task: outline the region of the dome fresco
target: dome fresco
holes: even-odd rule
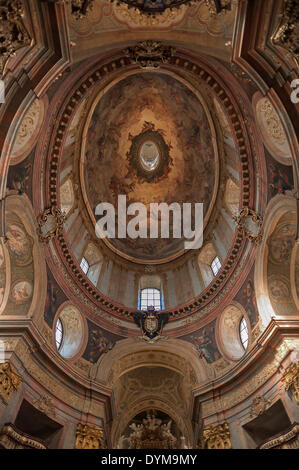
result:
[[[207,219],[217,188],[217,156],[215,152],[211,127],[203,106],[195,94],[183,84],[169,75],[149,72],[141,74],[131,75],[110,88],[99,101],[95,108],[89,123],[83,157],[84,179],[83,183],[90,215],[94,223],[96,206],[102,202],[110,202],[117,208],[117,195],[127,195],[127,205],[136,202],[140,202],[146,205],[149,219],[149,203],[156,203],[203,203],[203,212]],[[145,260],[166,258],[182,251],[183,247],[182,239],[116,239],[108,240],[119,252],[134,258]],[[154,153],[144,153],[150,143]]]

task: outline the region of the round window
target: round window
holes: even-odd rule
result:
[[[159,162],[160,157],[159,150],[156,144],[152,141],[148,140],[148,141],[144,142],[140,149],[140,152],[139,157],[142,165],[145,170],[149,171],[153,171],[157,166]]]
[[[222,313],[219,319],[218,325],[219,341],[219,346],[224,355],[230,360],[236,361],[241,359],[244,355],[249,343],[249,332],[248,325],[241,306],[236,303],[227,306]]]
[[[62,357],[69,359],[73,358],[80,350],[83,344],[84,334],[84,324],[82,316],[78,309],[72,305],[66,305],[61,311],[55,325],[54,335],[57,349]]]

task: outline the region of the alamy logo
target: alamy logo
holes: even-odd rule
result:
[[[133,239],[142,238],[159,238],[159,233],[161,238],[184,238],[184,249],[197,249],[201,247],[203,242],[203,203],[194,203],[194,210],[192,216],[192,203],[182,203],[182,209],[180,203],[174,202],[169,205],[166,203],[151,203],[148,215],[147,208],[143,203],[132,203],[127,207],[126,195],[118,195],[117,220],[116,225],[116,212],[113,204],[107,202],[99,203],[95,210],[95,215],[100,217],[96,224],[95,233],[98,238],[124,238],[128,237]],[[130,219],[127,224],[127,216],[135,216]],[[172,223],[170,223],[170,215],[172,215]]]
[[[0,80],[0,104],[4,103],[5,101],[5,85],[3,80]]]

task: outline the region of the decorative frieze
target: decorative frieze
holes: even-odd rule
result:
[[[102,428],[92,427],[78,422],[76,433],[76,440],[75,449],[101,449],[105,448],[103,433],[104,435]]]
[[[224,423],[210,426],[204,429],[203,434],[204,448],[213,449],[230,449],[231,447],[230,433],[228,423]]]
[[[0,394],[6,404],[9,400],[13,392],[18,389],[22,382],[21,377],[13,371],[9,362],[5,362],[0,364]]]
[[[295,398],[296,402],[299,402],[299,362],[295,362],[290,365],[283,377],[282,380],[284,386],[287,391],[290,390]]]

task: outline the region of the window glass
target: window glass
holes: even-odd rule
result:
[[[146,310],[150,306],[154,306],[156,311],[157,310],[161,310],[161,292],[159,289],[153,288],[145,288],[140,291],[140,307],[138,307],[142,310]]]
[[[220,270],[221,266],[221,264],[220,260],[217,255],[212,262],[211,264],[211,268],[214,275],[215,276],[217,275]]]
[[[58,319],[56,323],[55,330],[55,337],[56,345],[58,352],[60,349],[62,344],[63,334],[63,327],[62,323],[60,319]]]
[[[244,317],[241,319],[240,326],[240,337],[242,345],[245,350],[247,349],[249,336],[248,330],[247,323]]]

